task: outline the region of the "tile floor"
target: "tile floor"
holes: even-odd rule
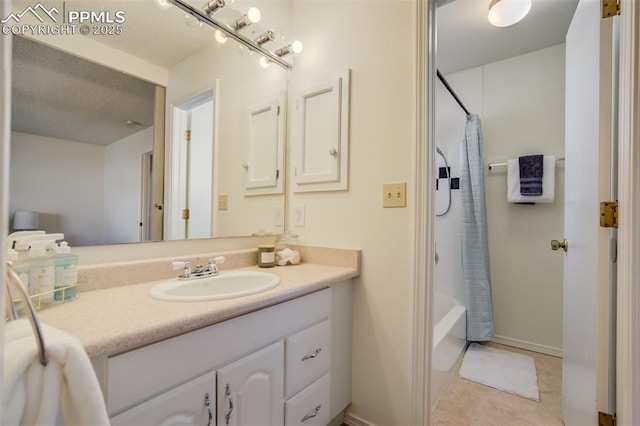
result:
[[[563,425],[562,412],[561,382],[562,378],[562,360],[559,358],[497,344],[489,343],[487,345],[501,349],[528,355],[533,357],[537,370],[540,401],[536,402],[483,385],[462,379],[456,374],[444,390],[433,412],[431,426],[518,426],[523,425],[548,426]]]

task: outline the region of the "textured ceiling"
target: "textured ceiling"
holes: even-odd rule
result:
[[[498,28],[491,26],[487,19],[488,6],[492,0],[446,0],[437,10],[437,47],[438,67],[444,74],[478,66],[552,46],[564,43],[566,33],[579,0],[533,0],[530,13],[520,22],[510,27]]]
[[[141,80],[20,37],[13,37],[12,103],[12,130],[20,132],[90,143],[106,145],[153,125],[154,85]],[[129,120],[140,124],[127,125]]]

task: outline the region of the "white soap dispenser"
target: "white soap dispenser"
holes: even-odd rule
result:
[[[56,243],[54,241],[65,238],[63,234],[48,234],[50,235],[34,236],[29,241],[29,270],[28,291],[30,295],[39,294],[40,296],[35,303],[40,306],[51,304],[54,299],[55,269],[55,261],[53,255],[47,253],[47,249]]]
[[[55,301],[74,299],[77,294],[77,287],[68,287],[77,284],[78,280],[78,271],[77,267],[78,261],[78,255],[71,254],[69,245],[65,240],[58,245],[53,245],[52,250],[54,251],[55,267],[55,278],[54,287],[56,290],[54,294]],[[64,290],[58,290],[64,288]]]

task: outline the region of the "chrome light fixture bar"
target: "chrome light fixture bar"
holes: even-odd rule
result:
[[[168,0],[177,7],[192,16],[210,26],[223,32],[224,34],[250,49],[257,52],[283,68],[288,70],[292,69],[292,65],[281,58],[281,57],[266,49],[251,39],[236,31],[230,26],[212,17],[188,4],[183,0]]]

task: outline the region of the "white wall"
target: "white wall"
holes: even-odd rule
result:
[[[297,1],[293,3],[293,34],[305,43],[305,51],[295,58],[290,84],[290,102],[297,87],[301,88],[347,68],[351,68],[350,141],[349,190],[319,193],[289,193],[291,206],[304,203],[306,210],[306,227],[294,227],[290,209],[289,221],[294,232],[299,233],[301,242],[314,245],[363,249],[362,272],[354,287],[353,374],[353,401],[348,413],[378,425],[410,424],[412,357],[413,235],[415,140],[416,58],[416,1],[355,1]],[[382,209],[382,185],[386,182],[407,182],[407,208]],[[289,124],[291,130],[293,114],[290,109]]]
[[[104,190],[104,229],[103,244],[135,242],[140,242],[141,199],[142,193],[142,155],[153,150],[153,126],[115,142],[105,147]]]
[[[40,226],[48,232],[64,232],[67,240],[72,246],[100,244],[102,240],[104,219],[103,205],[104,201],[104,166],[105,162],[104,147],[95,145],[21,133],[11,132],[11,159],[9,208],[11,214],[18,210],[32,210],[40,213]]]
[[[558,162],[556,169],[555,201],[551,204],[539,204],[532,206],[509,204],[506,200],[506,167],[499,167],[490,172],[485,168],[485,174],[493,303],[496,341],[558,355],[562,353],[562,277],[563,257],[550,250],[550,239],[562,239],[564,204],[564,162]],[[537,153],[564,156],[564,45],[560,45],[449,75],[447,79],[469,109],[480,114],[482,119],[485,162],[503,162],[510,158]],[[446,280],[453,280],[453,294],[459,294],[459,235],[447,228],[444,216],[436,221],[436,236],[442,263],[436,268],[436,290],[441,290]],[[454,145],[460,140],[460,116],[451,99],[440,102],[440,87],[437,108],[438,120],[437,143],[447,146],[451,153],[449,158],[458,156],[459,147],[450,145],[451,138],[458,132]],[[443,256],[447,252],[457,265],[451,266]]]

